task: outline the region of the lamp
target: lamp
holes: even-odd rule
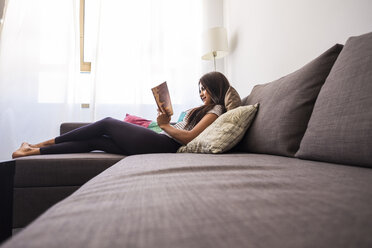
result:
[[[216,59],[221,58],[227,55],[228,53],[227,30],[223,27],[215,27],[210,29],[205,32],[203,39],[203,54],[202,59],[205,60],[213,60],[214,62],[214,68],[216,72]]]

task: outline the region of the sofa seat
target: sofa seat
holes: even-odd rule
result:
[[[271,155],[251,154],[148,154],[127,157],[89,181],[67,198],[55,205],[6,243],[3,247],[175,247],[372,247],[372,209],[372,169],[305,160]]]
[[[125,157],[121,155],[109,154],[101,152],[93,152],[91,153],[32,156],[15,159],[14,195],[13,212],[13,228],[19,228],[24,227],[52,205],[65,198],[90,179]]]

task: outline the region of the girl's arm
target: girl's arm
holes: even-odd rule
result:
[[[195,138],[196,137],[206,128],[218,118],[217,114],[212,113],[210,113],[205,115],[193,129],[189,131],[185,130],[182,130],[175,128],[169,124],[171,118],[164,114],[160,114],[157,119],[158,124],[161,129],[162,129],[175,139],[185,145]]]

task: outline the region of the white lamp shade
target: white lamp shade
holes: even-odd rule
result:
[[[204,34],[203,41],[203,45],[202,49],[203,53],[202,59],[205,60],[213,60],[214,58],[213,52],[215,55],[215,59],[221,58],[227,55],[228,53],[227,30],[223,27],[216,27],[210,29]]]

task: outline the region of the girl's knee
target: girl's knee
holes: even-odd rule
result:
[[[118,122],[122,122],[114,118],[110,117],[107,117],[101,120],[101,124],[100,126],[104,129],[102,130],[107,130],[104,132],[109,132],[107,131],[111,129],[111,127],[116,126],[117,121]]]
[[[105,117],[107,118],[104,118],[100,120],[95,123],[96,127],[100,129],[98,130],[105,130],[109,125],[110,127],[110,122],[111,124],[114,119],[110,117]]]
[[[103,119],[99,122],[108,123],[113,122],[115,119],[111,117],[107,117]]]
[[[102,121],[109,121],[114,119],[111,117],[105,117],[107,118],[103,118]]]

